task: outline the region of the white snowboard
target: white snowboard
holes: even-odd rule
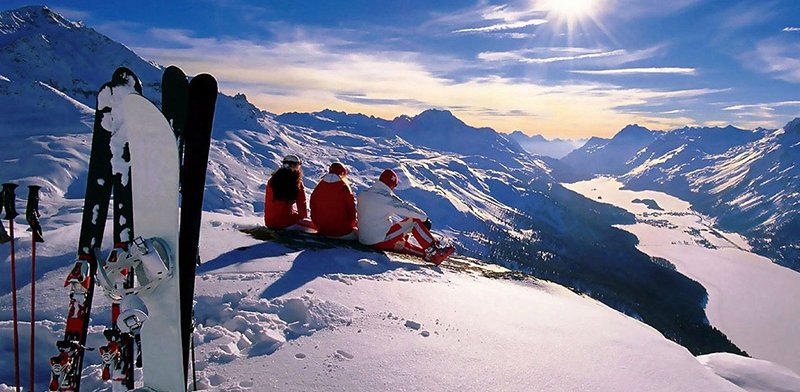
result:
[[[143,361],[143,379],[145,387],[160,391],[185,391],[183,368],[178,261],[178,233],[179,227],[178,204],[179,162],[176,140],[169,124],[160,111],[147,99],[137,94],[130,94],[124,98],[122,103],[123,119],[121,130],[127,133],[131,158],[131,172],[133,200],[133,227],[135,236],[147,239],[156,237],[162,239],[169,248],[168,268],[171,278],[163,280],[155,289],[138,294],[148,308],[149,319],[142,328],[141,334]]]

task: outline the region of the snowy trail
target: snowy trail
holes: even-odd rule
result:
[[[726,334],[734,343],[754,357],[772,361],[800,372],[800,336],[797,332],[797,321],[800,317],[800,308],[795,301],[800,295],[800,273],[773,263],[768,259],[747,251],[747,245],[743,238],[735,234],[714,231],[708,227],[708,221],[691,210],[690,204],[663,193],[650,191],[638,192],[620,189],[622,184],[611,178],[600,178],[568,185],[567,187],[592,199],[616,205],[637,215],[637,224],[620,226],[640,239],[638,248],[648,255],[666,259],[673,263],[681,273],[701,283],[710,294],[706,310],[710,322]],[[653,199],[664,211],[649,209],[645,204],[632,202],[637,199]]]

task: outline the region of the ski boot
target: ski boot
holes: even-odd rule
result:
[[[455,248],[449,245],[444,245],[437,241],[425,249],[425,254],[424,259],[438,266],[454,252]]]

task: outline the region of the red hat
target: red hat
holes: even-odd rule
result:
[[[385,169],[381,174],[379,178],[380,181],[387,185],[390,189],[394,189],[397,185],[399,181],[397,176],[394,171],[390,169]]]
[[[335,162],[330,165],[329,169],[329,173],[333,173],[339,175],[337,176],[343,177],[347,175],[347,170],[342,163],[338,162]]]

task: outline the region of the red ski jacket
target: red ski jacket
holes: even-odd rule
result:
[[[337,174],[327,173],[322,179],[311,194],[311,219],[317,227],[319,233],[327,236],[338,237],[346,235],[353,231],[356,226],[356,216],[355,199],[351,189]]]
[[[282,229],[296,224],[307,217],[307,211],[305,191],[301,183],[295,201],[291,202],[273,199],[273,192],[271,178],[267,183],[265,199],[265,224],[268,228],[277,229]]]

